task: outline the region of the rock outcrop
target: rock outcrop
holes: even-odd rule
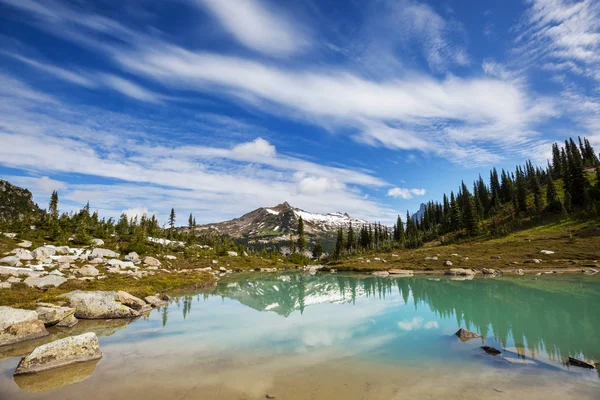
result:
[[[17,343],[23,341],[39,338],[49,334],[45,327],[44,323],[38,318],[38,314],[34,311],[18,309],[4,306],[0,306],[0,346]]]
[[[95,333],[90,332],[77,336],[69,337],[57,340],[40,346],[34,349],[32,353],[22,359],[16,370],[15,375],[33,374],[69,365],[101,359],[102,355],[97,337]]]

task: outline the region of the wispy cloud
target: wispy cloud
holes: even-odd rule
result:
[[[297,26],[293,23],[292,19],[274,11],[280,4],[267,3],[263,0],[192,0],[197,4],[207,9],[234,38],[245,46],[254,50],[271,55],[282,56],[293,54],[301,51],[309,45],[309,41]]]
[[[387,193],[388,196],[396,198],[401,198],[406,200],[411,199],[415,196],[425,196],[426,190],[422,188],[421,189],[417,188],[410,189],[395,187],[396,188],[389,189]]]

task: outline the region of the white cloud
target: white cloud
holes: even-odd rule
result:
[[[416,188],[410,189],[395,187],[396,188],[389,189],[387,193],[388,196],[396,198],[401,198],[406,200],[411,199],[415,196],[425,196],[426,190],[422,188],[420,189]]]
[[[233,147],[232,152],[236,155],[246,159],[258,159],[264,157],[274,157],[276,154],[276,148],[267,141],[261,138],[254,139],[254,141],[237,145]]]
[[[52,179],[47,176],[43,176],[38,179],[35,183],[35,185],[39,190],[45,194],[49,194],[55,191],[66,188],[66,183]]]
[[[406,331],[410,331],[422,329],[430,330],[431,329],[435,329],[439,328],[439,324],[435,321],[431,321],[425,322],[422,317],[414,317],[411,319],[406,319],[398,322],[398,326],[401,330]]]
[[[126,96],[142,101],[155,103],[159,101],[159,96],[156,94],[132,82],[117,76],[109,74],[103,74],[103,80],[106,85]]]
[[[273,11],[277,4],[261,4],[264,2],[257,0],[196,0],[196,4],[203,6],[211,12],[219,21],[222,26],[237,40],[245,46],[254,50],[271,55],[289,55],[300,51],[308,45],[308,41],[300,30],[294,25],[290,19]]]
[[[129,219],[137,217],[138,219],[145,215],[145,216],[150,217],[156,214],[157,213],[149,211],[147,207],[135,207],[137,208],[132,208],[126,209],[121,212],[124,214],[126,214]]]
[[[78,72],[74,72],[69,70],[45,63],[42,63],[33,59],[16,54],[8,53],[4,53],[24,63],[46,72],[59,78],[75,84],[89,88],[93,88],[97,86],[95,82],[91,79]]]

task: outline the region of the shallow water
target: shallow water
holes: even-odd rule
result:
[[[598,371],[566,366],[568,356],[600,361],[600,278],[575,275],[461,280],[425,277],[382,278],[340,274],[289,274],[290,282],[281,281],[278,274],[232,275],[210,291],[179,294],[169,305],[135,321],[82,321],[70,331],[52,330],[50,337],[0,349],[0,399],[264,399],[267,395],[281,399],[398,399],[411,398],[478,399],[526,398],[531,399],[600,399],[600,378]],[[12,378],[20,357],[38,345],[67,335],[93,331],[98,333],[104,356],[98,363],[73,366],[34,376]],[[460,326],[482,334],[485,338],[462,342],[453,335]],[[479,348],[484,342],[504,352],[498,356],[488,355]]]

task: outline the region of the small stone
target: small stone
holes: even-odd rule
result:
[[[22,248],[28,248],[32,247],[32,242],[25,240],[24,240],[16,245]]]
[[[163,258],[165,258],[169,260],[176,260],[177,258],[176,256],[172,255],[167,255]]]
[[[491,259],[495,259],[497,260],[501,259],[501,256],[495,255],[496,256],[491,256]]]
[[[86,276],[96,276],[100,274],[99,270],[94,267],[95,266],[89,265],[87,265],[83,267],[76,270],[75,271],[76,274]]]
[[[94,246],[102,246],[106,243],[101,239],[95,238],[91,240],[91,244]]]
[[[470,276],[475,275],[474,271],[470,269],[456,268],[452,268],[450,269],[445,271],[444,273],[445,275],[458,276]]]
[[[453,266],[453,265],[452,261],[448,260],[447,259],[444,263],[444,266]]]
[[[546,250],[541,250],[540,253],[546,255],[551,255],[555,253],[554,251]]]

